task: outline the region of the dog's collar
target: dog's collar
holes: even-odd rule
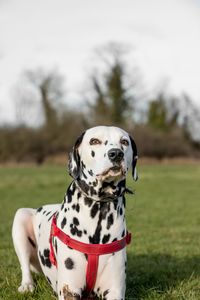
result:
[[[115,195],[107,194],[107,195],[100,197],[97,198],[89,196],[81,187],[78,181],[79,180],[74,180],[73,183],[74,181],[76,185],[80,192],[88,199],[92,201],[99,202],[114,202],[118,200],[118,198],[124,196],[125,193],[134,194],[134,192],[128,188],[126,187],[124,187],[120,193],[121,194]]]

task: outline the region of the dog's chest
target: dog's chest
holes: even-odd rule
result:
[[[66,195],[60,210],[57,221],[57,225],[67,234],[73,238],[81,241],[87,243],[97,244],[101,243],[103,244],[108,243],[121,238],[125,235],[126,228],[125,227],[124,204],[123,197],[119,197],[117,201],[111,202],[97,202],[90,199],[86,197],[81,193],[79,189],[75,189],[72,196]]]

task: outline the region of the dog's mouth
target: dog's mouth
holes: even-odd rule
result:
[[[114,166],[110,168],[105,170],[103,173],[99,174],[97,174],[97,177],[105,178],[112,177],[120,177],[125,175],[125,173],[124,169],[121,165],[119,166]]]
[[[111,167],[108,171],[108,172],[112,171],[110,172],[117,173],[122,171],[122,167],[120,166],[115,166]]]

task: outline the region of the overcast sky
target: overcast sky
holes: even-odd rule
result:
[[[200,0],[86,0],[0,0],[0,119],[9,121],[14,119],[13,98],[13,90],[17,83],[23,70],[36,68],[40,66],[47,68],[57,67],[66,78],[66,87],[69,95],[76,100],[82,86],[84,85],[89,68],[91,55],[94,48],[112,41],[122,42],[133,46],[134,62],[141,70],[145,85],[145,89],[150,92],[164,79],[169,79],[168,89],[175,94],[180,95],[184,91],[192,97],[196,103],[200,103]]]

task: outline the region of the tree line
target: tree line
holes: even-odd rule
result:
[[[117,45],[111,45],[102,51],[103,55],[99,58],[103,63],[104,69],[95,68],[88,77],[89,87],[89,92],[83,93],[84,109],[73,108],[67,104],[64,88],[64,78],[57,70],[47,71],[40,69],[26,71],[23,75],[23,84],[26,88],[15,94],[17,123],[15,126],[0,126],[0,162],[13,161],[33,161],[39,164],[43,163],[48,156],[69,152],[76,138],[87,128],[98,125],[112,125],[121,127],[128,131],[135,138],[140,156],[154,157],[158,158],[182,156],[189,157],[199,157],[200,139],[197,129],[200,123],[200,113],[188,96],[184,95],[180,98],[169,95],[164,89],[151,98],[144,101],[138,93],[138,79],[134,70],[129,69],[125,60],[125,52]],[[31,112],[35,106],[36,118],[31,124]]]

